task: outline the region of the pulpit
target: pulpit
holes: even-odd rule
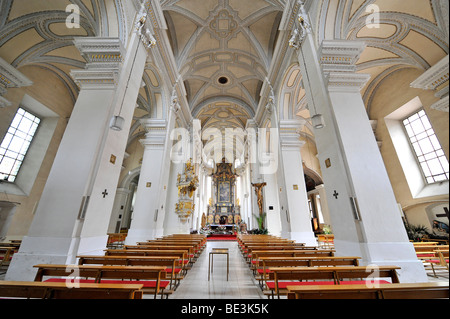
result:
[[[222,158],[222,162],[216,165],[215,171],[212,175],[212,178],[214,195],[210,200],[208,208],[208,223],[214,225],[234,225],[239,223],[241,219],[239,202],[236,196],[236,174],[233,170],[232,164],[224,162],[226,161]]]

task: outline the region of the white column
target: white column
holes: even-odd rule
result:
[[[126,244],[132,245],[138,242],[156,238],[162,234],[157,234],[157,220],[162,217],[159,214],[161,209],[160,200],[160,191],[164,189],[163,172],[166,149],[167,131],[167,121],[163,119],[146,119],[141,121],[147,132],[146,138],[140,141],[144,147],[144,152],[139,180],[136,196],[133,218],[126,240]]]
[[[331,216],[337,254],[359,256],[363,258],[362,264],[388,265],[400,265],[399,277],[402,282],[415,282],[428,281],[422,263],[417,260],[413,245],[409,242],[397,207],[395,198],[361,97],[360,90],[370,77],[356,72],[356,63],[364,49],[363,43],[348,41],[324,41],[318,55],[307,14],[302,6],[298,21],[302,21],[297,30],[299,36],[297,45],[293,42],[298,48],[298,58],[304,80],[305,89],[311,114],[322,114],[326,127],[314,130]]]
[[[367,262],[379,265],[395,263],[403,268],[400,272],[401,281],[427,281],[422,263],[418,260],[413,246],[409,241],[398,208],[397,202],[376,141],[372,129],[360,92],[370,76],[356,73],[356,63],[365,47],[365,43],[354,41],[324,41],[321,49],[323,70],[328,82],[328,90],[336,127],[341,141],[341,149],[345,157],[348,174],[353,190],[353,194],[357,201],[357,208],[359,212],[359,221],[364,240],[360,241]]]
[[[308,246],[317,246],[317,242],[314,234],[312,228],[303,168],[302,163],[302,159],[300,150],[304,143],[300,139],[300,131],[304,123],[299,120],[280,120],[280,139],[282,158],[282,165],[284,176],[287,197],[290,228],[290,238],[297,242],[304,243]]]
[[[87,191],[90,197],[89,204],[86,210],[84,224],[80,234],[80,242],[77,254],[97,254],[102,253],[106,246],[107,234],[116,191],[121,171],[130,129],[141,84],[147,57],[147,47],[141,42],[140,35],[136,32],[131,35],[127,54],[124,59],[119,83],[114,101],[114,110],[108,120],[114,115],[120,115],[124,120],[122,131],[111,130],[108,125],[102,142]]]
[[[120,231],[120,226],[117,230],[117,224],[121,225],[122,221],[124,220],[125,210],[128,199],[128,197],[132,195],[130,190],[125,188],[117,188],[112,211],[110,221],[108,228],[108,233],[114,233]]]
[[[15,255],[6,275],[7,280],[33,280],[36,271],[32,265],[39,263],[57,263],[62,264],[73,263],[77,254],[85,211],[82,206],[83,200],[88,199],[87,192],[91,179],[95,173],[97,157],[114,107],[114,100],[119,70],[119,64],[122,58],[122,49],[118,39],[96,39],[96,46],[92,47],[92,39],[86,38],[85,42],[77,41],[78,45],[82,52],[88,59],[87,69],[77,71],[75,78],[81,89],[56,156],[28,234],[23,240],[19,252]],[[106,231],[108,224],[99,226],[103,229],[104,247],[106,244]],[[97,58],[95,62],[89,58],[97,55],[105,57],[101,61]]]

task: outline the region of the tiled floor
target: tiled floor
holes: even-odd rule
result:
[[[173,299],[261,299],[265,298],[255,279],[254,279],[251,271],[245,262],[237,246],[237,242],[222,241],[220,242],[208,242],[207,246],[187,274],[176,291],[168,298]],[[209,281],[208,280],[208,263],[209,253],[214,248],[229,248],[229,278],[227,282],[226,269],[226,255],[215,255],[213,264],[214,268]]]

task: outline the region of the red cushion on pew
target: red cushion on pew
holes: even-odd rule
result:
[[[174,268],[174,273],[179,274],[177,273],[181,272],[182,269],[180,268]],[[172,268],[171,267],[167,267],[165,271],[168,272],[172,273],[170,272],[172,272]]]
[[[257,269],[257,271],[259,274],[263,274],[264,273],[264,269]],[[266,269],[265,271],[266,273],[270,273],[273,271]]]
[[[418,257],[435,257],[435,254],[417,254]]]

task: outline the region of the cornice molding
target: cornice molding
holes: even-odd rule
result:
[[[426,90],[434,90],[443,84],[449,81],[449,57],[448,55],[426,71],[414,81],[410,84],[412,88],[418,88]]]
[[[357,69],[356,64],[367,45],[362,41],[338,40],[324,40],[319,50],[319,62],[321,63],[325,79],[327,80],[328,87],[330,91],[360,92],[370,79],[370,75],[356,73]]]
[[[445,112],[449,112],[449,97],[448,93],[449,69],[449,57],[448,55],[433,66],[426,71],[414,81],[411,83],[411,87],[426,90],[437,91],[435,95],[441,99],[431,106],[432,109]]]
[[[158,148],[163,148],[165,144],[167,133],[167,121],[164,119],[156,119],[147,118],[139,120],[142,125],[146,131],[145,139],[140,140],[140,143],[145,147],[149,149]]]
[[[125,55],[125,50],[119,38],[82,37],[84,38],[74,38],[74,44],[87,62],[85,70],[72,70],[70,73],[76,84],[82,89],[114,89],[119,79],[120,68]]]
[[[8,63],[0,57],[0,108],[10,106],[12,103],[2,96],[6,94],[7,90],[10,88],[18,88],[23,87],[30,86],[34,83],[15,68]]]
[[[431,108],[436,110],[445,112],[449,113],[449,95],[447,95],[447,96],[441,99],[437,102],[432,105],[431,104]]]
[[[20,87],[29,86],[33,84],[33,82],[15,68],[8,63],[0,57],[0,84],[4,89],[12,88],[16,88]]]

